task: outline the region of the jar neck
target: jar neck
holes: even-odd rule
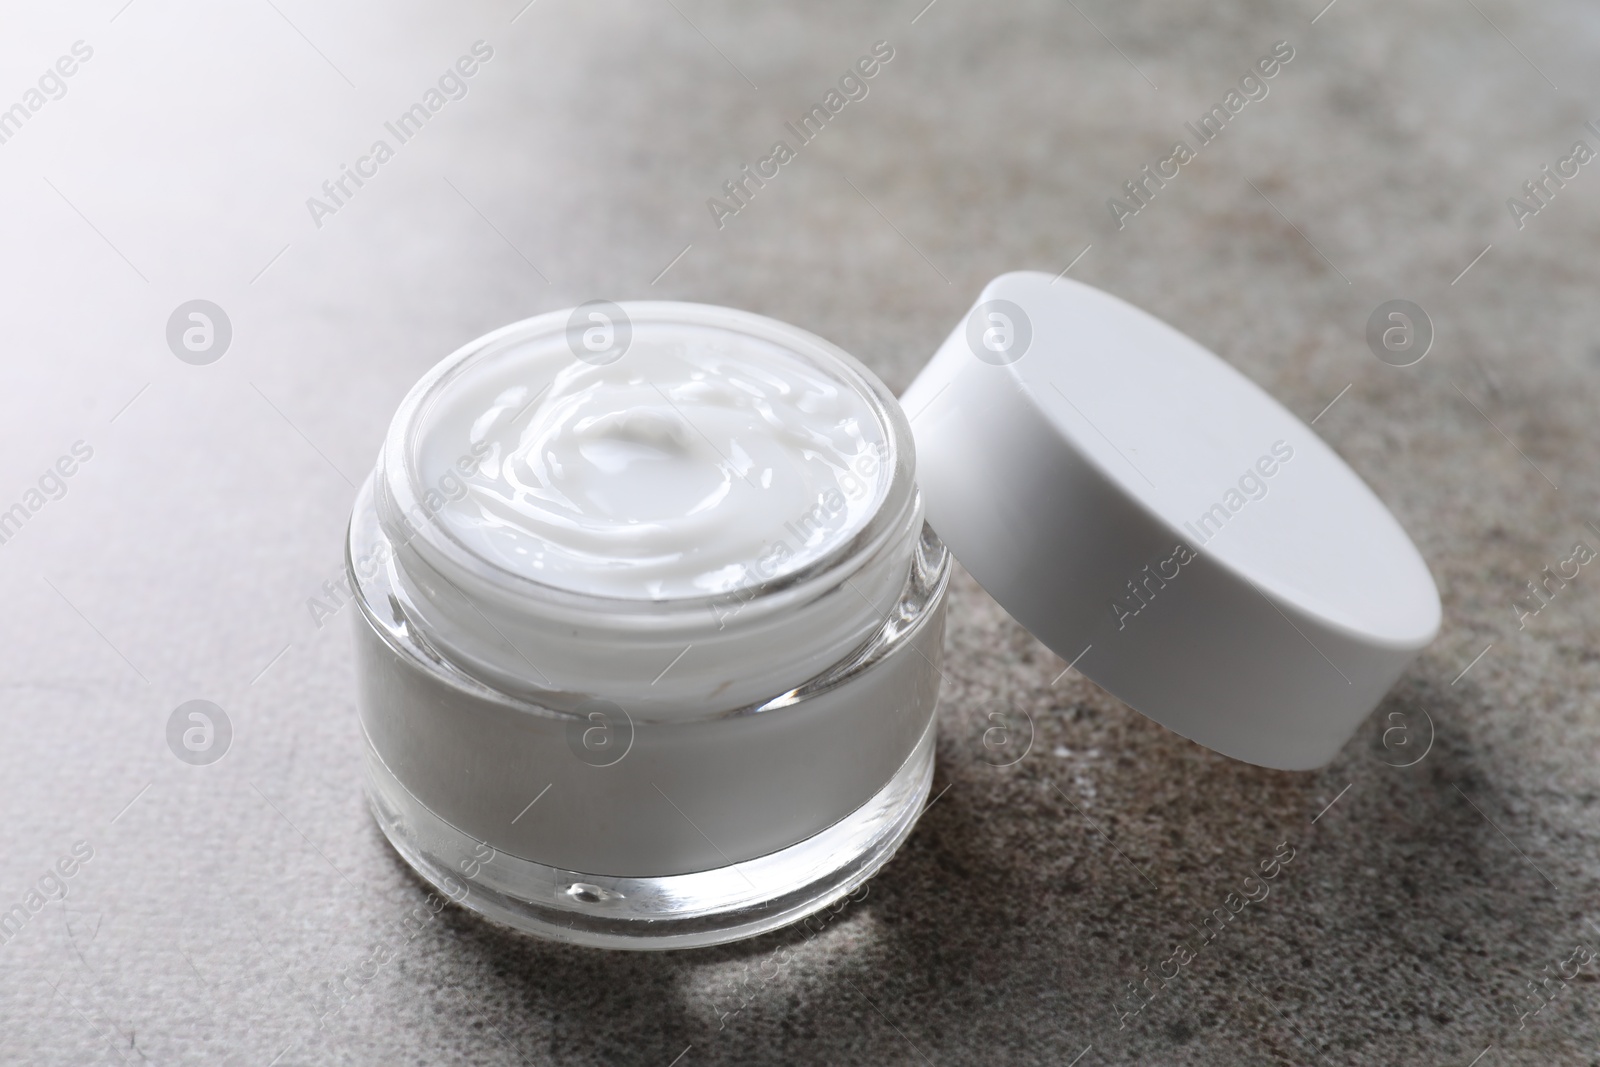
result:
[[[387,565],[395,597],[419,637],[463,672],[494,689],[566,711],[599,694],[635,715],[653,719],[694,718],[762,703],[820,675],[871,638],[894,613],[907,580],[924,520],[920,496],[912,491],[876,538],[822,573],[692,601],[636,601],[585,596],[488,580],[469,561],[453,558],[424,536],[399,537],[380,485],[375,503],[389,548]]]

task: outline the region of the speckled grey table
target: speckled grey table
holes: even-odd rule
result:
[[[1599,550],[1600,168],[1575,159],[1574,142],[1600,149],[1600,7],[1578,0],[1519,6],[1504,0],[1282,0],[1203,5],[1146,2],[725,5],[689,0],[349,4],[94,2],[6,6],[0,75],[1,190],[0,297],[7,337],[0,387],[0,512],[19,504],[0,546],[0,916],[0,1019],[0,1062],[21,1064],[780,1063],[1591,1064],[1600,1057],[1600,876],[1600,659],[1594,648],[1600,570],[1567,562],[1578,543]],[[514,318],[596,297],[692,299],[751,308],[829,336],[902,387],[993,273],[1067,269],[1147,308],[1214,348],[1300,413],[1389,501],[1433,567],[1446,605],[1443,631],[1333,765],[1315,774],[1270,773],[1215,756],[1131,713],[1037,644],[962,574],[955,581],[934,805],[865,897],[804,928],[717,950],[642,956],[555,948],[437,908],[372,826],[359,792],[347,609],[318,621],[351,500],[395,403],[421,371],[459,343]],[[734,213],[707,206],[880,39],[894,52],[869,86]],[[1368,315],[1397,297],[1424,307],[1434,334],[1425,360],[1399,369],[1368,350]],[[173,310],[193,298],[217,303],[232,325],[227,351],[206,366],[176,359],[165,334]],[[194,698],[220,705],[232,726],[221,761],[190,766],[166,742],[172,710]],[[1216,104],[1227,126],[1135,207],[1125,190]],[[1246,905],[1209,941],[1198,928],[1262,861],[1289,854],[1265,899]],[[1225,95],[1280,40],[1294,57],[1234,112]],[[1029,754],[1011,766],[981,740],[991,712],[1009,716]],[[493,54],[430,100],[428,90],[480,39]],[[424,106],[403,140],[384,125]]]

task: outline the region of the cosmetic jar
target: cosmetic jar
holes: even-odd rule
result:
[[[720,943],[787,924],[840,898],[873,874],[909,833],[931,781],[949,555],[924,521],[910,430],[899,404],[871,372],[837,347],[795,327],[741,311],[680,302],[595,303],[518,322],[464,346],[427,373],[402,401],[352,513],[346,556],[357,603],[356,654],[367,793],[382,831],[420,875],[487,917],[554,939],[599,947],[666,948]]]

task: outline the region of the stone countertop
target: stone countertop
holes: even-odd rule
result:
[[[1596,583],[1588,568],[1519,620],[1528,584],[1599,540],[1600,170],[1574,160],[1575,141],[1600,150],[1600,7],[1572,0],[1529,6],[1498,0],[1005,3],[736,5],[684,0],[207,5],[97,0],[11,10],[0,52],[0,182],[6,223],[0,282],[9,342],[0,380],[0,510],[21,502],[29,517],[1,546],[0,911],[22,903],[61,860],[66,889],[0,945],[0,1062],[24,1064],[950,1064],[1600,1064],[1600,963],[1578,970],[1573,949],[1600,949],[1600,691]],[[750,308],[828,336],[903,388],[993,274],[1020,268],[1064,271],[1145,307],[1214,349],[1314,425],[1396,512],[1435,572],[1446,608],[1442,632],[1331,766],[1311,774],[1264,771],[1210,753],[1132,712],[1039,645],[962,573],[953,586],[934,804],[865,897],[815,923],[731,947],[667,954],[612,954],[548,945],[426,903],[427,893],[374,828],[360,794],[347,610],[320,627],[306,604],[337,576],[349,505],[397,401],[423,370],[464,341],[512,319],[597,297],[686,299]],[[894,51],[870,86],[735,213],[706,205],[879,40]],[[1278,41],[1293,57],[1134,212],[1123,186],[1160,162]],[[1127,998],[1261,862],[1292,853],[1270,889],[1169,981]],[[1366,320],[1388,299],[1414,300],[1432,321],[1427,358],[1401,369],[1368,351]],[[167,748],[168,717],[191,698],[224,707],[233,731],[221,762],[189,767]],[[175,359],[164,332],[176,307],[210,299],[232,323],[227,352],[205,367]],[[403,143],[385,130],[480,40],[493,54]],[[997,709],[1033,737],[1026,757],[1005,768],[981,739]],[[342,1011],[318,1023],[318,995],[377,955]],[[382,138],[391,150],[337,200],[322,190]]]

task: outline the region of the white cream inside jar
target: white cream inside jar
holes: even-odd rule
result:
[[[385,442],[375,489],[378,516],[396,552],[389,566],[399,603],[431,646],[466,673],[504,691],[570,710],[599,691],[632,714],[685,719],[761,703],[813,678],[870,637],[894,613],[922,524],[910,433],[898,404],[878,380],[840,349],[789,325],[730,309],[675,303],[638,303],[542,316],[492,333],[448,358],[422,379],[402,403]],[[585,345],[596,333],[612,345],[596,353]]]
[[[416,442],[416,467],[424,485],[444,487],[435,520],[470,553],[523,577],[585,595],[660,600],[726,594],[803,570],[834,551],[862,529],[885,496],[888,434],[868,396],[770,340],[739,331],[663,323],[634,337],[621,357],[600,364],[574,358],[561,334],[532,339],[455,381],[435,399]],[[474,457],[464,472],[457,468],[462,456]]]

